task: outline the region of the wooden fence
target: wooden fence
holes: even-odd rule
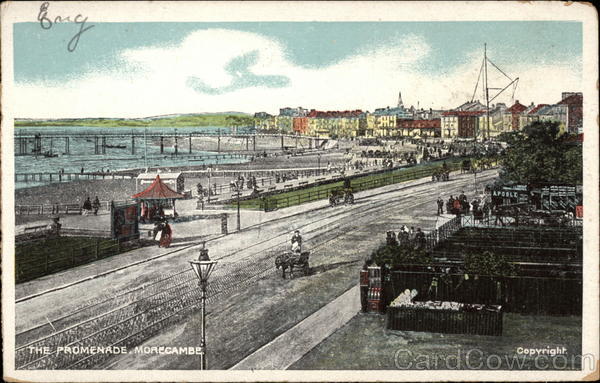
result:
[[[87,244],[82,243],[78,245],[66,246],[61,244],[61,237],[46,239],[44,243],[45,247],[41,248],[38,246],[36,250],[32,251],[30,246],[25,245],[16,248],[15,255],[16,282],[18,283],[34,279],[46,275],[88,263],[117,254],[121,252],[121,245],[117,240],[94,238],[88,238]]]

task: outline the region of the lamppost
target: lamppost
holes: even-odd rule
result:
[[[203,242],[200,250],[200,254],[197,261],[189,261],[193,270],[199,279],[199,285],[201,288],[201,333],[200,356],[200,370],[206,370],[206,352],[205,329],[205,316],[206,294],[208,282],[208,279],[217,262],[218,261],[210,261],[208,254],[208,249],[205,248],[205,242]]]
[[[174,130],[175,136],[175,143],[174,145],[175,153],[176,158],[178,154],[178,142],[177,129]]]
[[[210,198],[212,194],[211,191],[211,177],[212,167],[210,164],[207,170],[208,170],[208,201],[210,204]],[[215,193],[216,195],[216,190]]]
[[[473,167],[472,165],[474,177],[474,183],[475,191],[476,195],[478,193],[477,176],[477,170],[474,165]]]
[[[238,233],[241,229],[240,214],[240,204],[241,184],[239,178],[235,183],[236,187],[237,203],[237,229]]]
[[[318,174],[320,177],[320,167],[321,153],[318,153]]]

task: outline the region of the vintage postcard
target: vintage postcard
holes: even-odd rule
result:
[[[2,318],[4,379],[11,381],[309,381],[598,380],[598,24],[596,8],[585,2],[99,2],[2,2]]]

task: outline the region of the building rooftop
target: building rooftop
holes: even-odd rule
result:
[[[464,103],[458,107],[453,110],[457,111],[476,111],[485,110],[486,106],[480,103],[479,100],[474,100],[476,101],[471,101]]]
[[[532,115],[535,114],[541,109],[550,105],[546,104],[538,104],[538,105],[534,107],[530,110],[529,109],[528,114]]]
[[[343,117],[347,118],[358,117],[363,113],[361,110],[345,111],[322,111],[312,110],[308,113],[307,117],[316,118],[339,118]]]
[[[563,105],[569,105],[582,106],[583,99],[583,95],[580,93],[574,93],[562,99],[558,104]]]
[[[473,111],[450,110],[443,113],[442,112],[442,116],[479,116],[485,114],[485,110]]]
[[[516,100],[514,104],[509,108],[507,110],[508,112],[513,113],[520,113],[524,112],[527,108],[528,107],[524,105],[519,102],[519,100]]]

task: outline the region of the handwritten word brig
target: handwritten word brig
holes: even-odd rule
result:
[[[47,30],[51,29],[54,24],[70,22],[80,25],[79,31],[73,36],[67,45],[67,50],[72,53],[76,48],[83,33],[95,26],[93,25],[84,26],[88,19],[88,17],[84,18],[81,14],[77,14],[73,19],[69,16],[64,17],[62,16],[56,16],[52,19],[48,14],[49,2],[45,2],[41,4],[37,19],[40,23],[41,28]]]

